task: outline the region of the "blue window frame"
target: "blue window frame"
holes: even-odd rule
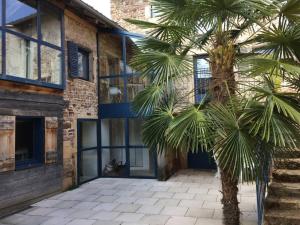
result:
[[[1,34],[1,42],[2,64],[0,70],[0,79],[52,88],[63,89],[65,85],[64,66],[64,22],[63,11],[47,1],[31,0],[0,0],[1,22],[0,30]]]
[[[206,55],[200,55],[194,57],[194,77],[195,97],[195,103],[199,103],[208,93],[212,77],[211,73],[210,64],[208,60],[208,56]]]
[[[36,166],[43,164],[44,154],[44,120],[45,119],[40,118],[16,117],[16,140],[15,153],[16,169],[23,169]]]
[[[101,105],[110,104],[120,104],[124,103],[127,104],[132,102],[134,98],[137,93],[145,88],[146,82],[140,75],[138,72],[133,69],[130,65],[130,61],[135,49],[138,44],[139,39],[143,38],[143,36],[136,34],[127,33],[114,30],[102,30],[100,34],[100,47],[101,51],[100,62],[100,74],[99,78],[100,102]],[[105,49],[101,50],[101,38],[105,36],[111,40],[114,44],[115,49],[109,52],[106,52]]]
[[[78,150],[77,154],[78,164],[78,183],[81,184],[87,182],[96,178],[99,176],[99,158],[98,137],[98,121],[91,119],[79,119],[77,124],[78,130]]]
[[[130,61],[138,42],[143,36],[122,31],[106,29],[108,30],[101,30],[99,36],[101,56],[100,54],[99,89],[99,104],[100,132],[100,143],[101,154],[100,167],[101,175],[107,177],[130,177],[153,178],[157,177],[157,157],[155,151],[150,151],[142,142],[142,135],[141,128],[142,122],[133,111],[131,107],[131,103],[137,93],[144,89],[147,82],[141,78],[140,74],[130,66]],[[101,47],[105,45],[105,40],[110,40],[112,47],[108,51]]]

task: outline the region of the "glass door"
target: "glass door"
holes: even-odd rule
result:
[[[98,153],[97,130],[97,120],[79,120],[78,123],[78,174],[79,184],[89,181],[98,177]]]
[[[101,122],[101,166],[102,176],[111,177],[127,177],[127,170],[128,166],[127,159],[125,127],[126,123],[125,119],[102,119]]]

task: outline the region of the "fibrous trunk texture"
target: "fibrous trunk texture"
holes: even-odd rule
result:
[[[221,201],[223,205],[223,217],[224,225],[239,225],[240,223],[240,216],[239,203],[237,198],[238,192],[238,179],[236,178],[232,178],[231,173],[225,170],[221,170],[222,193],[223,195],[222,201]]]
[[[233,43],[224,41],[221,37],[214,43],[214,48],[209,53],[210,63],[211,61],[212,81],[210,87],[210,89],[214,102],[225,103],[227,102],[231,95],[234,95],[236,90],[236,84],[235,80],[234,71],[235,49]],[[224,222],[224,225],[240,225],[240,216],[239,203],[237,198],[238,192],[238,178],[234,178],[232,174],[228,169],[220,168],[221,175],[222,189],[223,198],[222,198]]]
[[[209,52],[209,56],[211,63],[212,76],[212,80],[210,88],[211,93],[215,102],[221,102],[223,103],[227,101],[230,95],[234,94],[236,87],[234,74],[234,70],[235,50],[233,44],[229,44],[225,46],[221,45],[216,45],[214,49]]]

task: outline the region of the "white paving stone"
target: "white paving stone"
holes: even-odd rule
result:
[[[103,220],[108,221],[112,221],[120,215],[120,213],[116,212],[109,212],[101,211],[103,212],[99,212],[95,214],[91,217],[92,219]]]
[[[166,224],[167,225],[195,225],[196,221],[196,218],[190,217],[174,217],[170,218]],[[206,225],[208,225],[207,223]]]
[[[125,213],[132,213],[137,211],[141,206],[142,205],[134,204],[121,204],[115,208],[114,211]]]
[[[85,219],[76,219],[74,220],[70,221],[72,222],[67,223],[67,225],[92,225],[96,222],[95,220]]]
[[[148,214],[160,214],[161,210],[162,212],[163,206],[157,206],[149,205],[145,205],[143,206],[142,207],[138,209],[137,213]]]
[[[175,199],[182,199],[180,200],[187,199],[185,200],[190,199],[194,199],[195,195],[196,194],[186,193],[174,193],[176,194],[172,197]]]
[[[220,182],[214,173],[189,170],[184,170],[177,173],[166,182],[146,179],[129,179],[107,178],[98,179],[87,183],[76,189],[62,193],[34,204],[32,208],[0,220],[0,224],[19,225],[217,225],[221,224],[223,216],[222,207],[220,201],[222,197],[220,191]],[[239,205],[242,213],[241,218],[241,225],[257,225],[255,185],[239,185],[239,193],[238,198],[241,202]]]
[[[196,223],[196,225],[223,225],[222,220],[211,219],[203,218],[199,218]]]
[[[165,207],[162,212],[161,214],[163,215],[176,216],[184,216],[186,213],[188,209],[187,207],[177,207],[167,206],[169,207]]]
[[[205,201],[197,200],[181,200],[179,204],[179,206],[190,207],[194,208],[198,208],[202,207],[202,206],[204,202]]]
[[[142,198],[138,199],[135,203],[137,204],[146,205],[153,205],[160,199],[152,198]]]
[[[144,215],[145,214],[131,213],[124,213],[120,214],[115,220],[117,221],[128,222],[136,222],[140,220]]]

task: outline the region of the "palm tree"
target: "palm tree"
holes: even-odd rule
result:
[[[221,173],[224,225],[238,225],[240,214],[237,197],[239,180],[250,181],[260,177],[261,157],[266,155],[271,157],[279,150],[296,148],[299,139],[297,129],[300,122],[300,110],[298,94],[282,92],[281,80],[299,81],[300,37],[299,17],[300,0],[275,1],[259,0],[153,0],[152,4],[159,15],[158,23],[133,20],[128,21],[145,29],[149,32],[145,39],[137,43],[138,49],[130,64],[151,81],[148,87],[137,96],[134,102],[134,108],[138,113],[146,118],[143,131],[144,142],[161,153],[168,151],[196,151],[200,149],[211,151],[215,156]],[[180,100],[175,87],[182,79],[193,74],[191,56],[196,50],[207,53],[211,67],[212,81],[209,87],[210,97],[203,99],[200,104],[179,107]],[[256,80],[255,87],[241,79],[238,84],[235,78],[237,74]],[[253,51],[243,55],[241,49],[249,45],[253,47]],[[248,87],[246,92],[241,93],[237,85]]]

